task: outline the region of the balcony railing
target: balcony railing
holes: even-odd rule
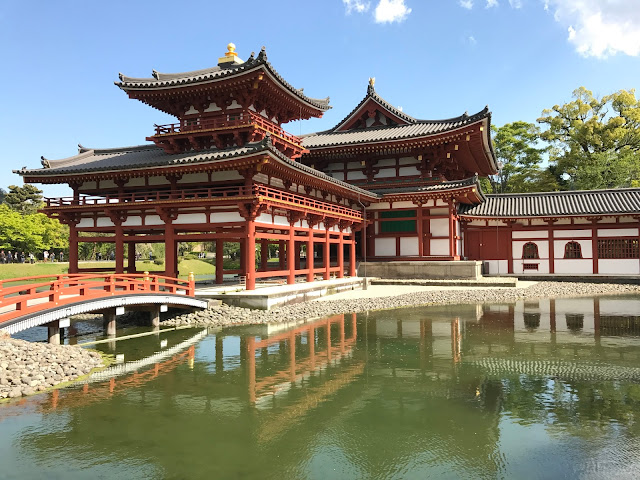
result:
[[[178,123],[162,125],[155,125],[156,130],[155,135],[159,136],[201,132],[232,128],[234,127],[253,126],[262,130],[279,136],[289,142],[299,145],[302,143],[300,138],[287,132],[279,126],[259,115],[252,112],[245,111],[218,117],[202,118],[195,120]]]
[[[82,195],[75,199],[71,197],[45,198],[46,209],[55,209],[69,207],[77,208],[112,205],[129,206],[146,202],[169,202],[192,200],[208,200],[221,201],[237,199],[257,199],[297,207],[335,214],[357,220],[363,219],[361,212],[348,207],[319,200],[294,193],[277,189],[264,185],[257,184],[252,186],[217,187],[144,192],[132,192],[120,194],[107,194],[102,196]]]

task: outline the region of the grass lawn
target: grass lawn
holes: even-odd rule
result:
[[[0,265],[0,280],[24,277],[44,275],[56,275],[68,273],[68,263],[64,263],[6,264]],[[179,277],[187,277],[191,271],[196,275],[206,275],[215,273],[215,266],[207,261],[198,259],[185,259],[179,262]],[[144,261],[136,261],[136,268],[138,272],[142,272],[147,271],[151,272],[164,270],[164,265],[157,265],[152,262]],[[110,268],[115,269],[115,261],[102,261],[100,262],[80,262],[79,268]],[[225,268],[239,268],[237,260],[233,265],[228,265],[225,260]]]

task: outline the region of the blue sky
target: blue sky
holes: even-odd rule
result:
[[[375,76],[377,93],[417,118],[439,119],[479,111],[488,103],[496,126],[516,120],[535,121],[543,109],[571,100],[571,92],[582,84],[599,95],[637,87],[640,79],[640,0],[303,0],[222,2],[216,1],[46,1],[6,0],[0,4],[0,39],[3,73],[0,77],[0,138],[2,142],[0,188],[22,182],[10,169],[40,167],[40,155],[53,159],[75,155],[78,143],[99,148],[141,144],[153,131],[153,124],[170,123],[172,118],[131,99],[113,85],[120,72],[130,76],[150,76],[152,68],[162,72],[186,71],[214,66],[230,41],[235,43],[241,59],[265,45],[270,62],[294,87],[304,87],[307,96],[330,97],[333,108],[322,118],[286,126],[294,134],[327,129],[339,122],[365,95],[368,77]],[[65,187],[45,187],[46,196],[67,195]]]

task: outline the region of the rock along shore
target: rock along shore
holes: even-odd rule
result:
[[[499,303],[512,302],[525,299],[563,297],[590,296],[609,294],[640,294],[640,285],[583,283],[575,282],[540,282],[526,288],[495,288],[491,289],[471,288],[464,290],[428,290],[387,297],[346,299],[339,300],[314,301],[278,307],[268,311],[249,309],[224,305],[216,306],[206,310],[181,315],[161,322],[162,326],[216,326],[243,325],[302,321],[344,313],[361,312],[369,310],[383,310],[437,304]]]
[[[59,384],[71,381],[89,373],[93,368],[102,366],[103,361],[99,353],[74,346],[54,345],[24,341],[4,336],[0,332],[0,400],[7,398],[15,398],[33,394],[42,391]]]

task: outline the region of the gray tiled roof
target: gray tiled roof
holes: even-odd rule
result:
[[[640,188],[620,189],[536,193],[486,195],[486,201],[476,206],[461,206],[460,214],[465,216],[482,217],[504,217],[508,218],[527,217],[561,217],[581,215],[616,214],[640,214]]]
[[[384,189],[372,189],[372,192],[382,195],[388,194],[407,193],[420,193],[435,192],[453,190],[470,186],[476,186],[479,192],[481,192],[478,182],[478,176],[474,176],[466,179],[451,181],[447,181],[435,184],[422,186],[415,186],[399,187]]]
[[[491,118],[487,107],[481,111],[471,116],[466,115],[444,120],[415,120],[411,124],[388,127],[378,127],[359,129],[342,132],[327,131],[310,134],[303,136],[302,143],[304,147],[310,149],[352,144],[372,143],[428,136],[445,132],[459,128],[485,118]]]
[[[214,81],[240,74],[256,69],[263,68],[288,90],[300,99],[317,108],[324,111],[330,109],[329,102],[329,97],[322,99],[311,98],[303,94],[303,89],[297,89],[290,85],[273,67],[267,60],[264,46],[257,57],[251,56],[247,61],[241,64],[226,68],[222,68],[218,66],[189,72],[164,74],[153,70],[153,78],[136,78],[119,74],[120,82],[114,83],[123,90],[150,89],[174,87],[189,84]]]
[[[320,171],[290,159],[274,148],[268,135],[262,142],[251,143],[244,146],[221,150],[215,148],[198,152],[193,151],[177,154],[167,154],[159,147],[152,144],[139,146],[108,149],[89,149],[79,145],[79,153],[74,156],[58,160],[48,160],[43,158],[43,164],[50,167],[38,169],[28,169],[17,170],[13,172],[25,176],[51,176],[144,168],[156,166],[163,167],[169,167],[184,164],[199,163],[225,160],[263,152],[270,153],[288,166],[350,190],[367,198],[375,198],[376,194],[336,179]]]

